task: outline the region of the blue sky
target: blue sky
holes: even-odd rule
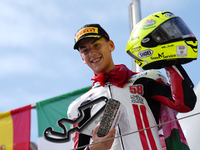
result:
[[[130,33],[129,24],[129,14],[128,10],[131,0],[110,1],[104,0],[98,1],[86,0],[88,1],[76,0],[71,1],[61,0],[57,1],[51,0],[7,0],[5,1],[0,1],[0,90],[0,113],[31,104],[91,85],[93,83],[89,80],[93,77],[93,72],[83,63],[78,52],[73,50],[74,36],[77,30],[84,25],[90,23],[99,23],[107,31],[111,38],[115,43],[116,48],[113,53],[113,57],[115,64],[126,64],[131,70],[132,66],[131,57],[125,52],[126,44],[129,38]],[[199,17],[200,13],[200,2],[197,0],[190,1],[184,0],[155,0],[151,1],[147,0],[141,0],[141,13],[143,18],[155,12],[163,10],[171,11],[176,15],[181,17],[186,23],[199,40],[200,36],[200,31],[199,29],[200,21]],[[199,76],[200,72],[199,66],[200,60],[198,59],[183,66],[196,86],[200,80]],[[33,109],[32,114],[31,140],[37,143],[37,122],[36,111]]]

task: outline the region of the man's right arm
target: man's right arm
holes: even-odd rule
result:
[[[102,137],[98,137],[97,134],[97,132],[99,125],[97,125],[94,130],[92,138],[92,143],[97,143],[99,144],[90,145],[89,148],[89,150],[107,150],[111,148],[114,141],[115,133],[116,131],[113,127],[113,130],[109,132],[106,136]],[[100,142],[105,140],[107,140],[109,141],[102,142]],[[108,140],[109,139],[112,138],[114,139]],[[87,150],[88,150],[88,149],[84,149]]]
[[[73,148],[76,148],[87,145],[91,142],[90,141],[91,136],[90,136],[76,132],[74,134],[73,143],[74,141],[73,146]],[[70,127],[72,128],[73,127],[80,127],[91,117],[90,113],[91,115],[91,109],[90,107],[88,108],[84,110],[83,109],[84,114],[84,118],[77,124]],[[80,106],[86,103],[88,101],[84,101]],[[78,149],[80,150],[84,150],[84,148],[80,148],[82,149]],[[71,113],[69,112],[68,112],[69,114]],[[73,119],[75,119],[74,117]]]

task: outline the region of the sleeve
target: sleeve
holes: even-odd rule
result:
[[[186,112],[190,111],[194,108],[196,101],[196,96],[193,90],[190,86],[186,81],[176,66],[171,66],[169,67],[165,67],[166,72],[169,79],[170,85],[168,85],[156,82],[153,86],[152,84],[152,91],[151,89],[152,94],[152,98],[157,101],[158,101],[179,112]]]
[[[74,143],[73,147],[76,148],[80,147],[81,146],[88,145],[90,143],[90,139],[91,137],[87,135],[76,132],[75,133],[74,137],[73,141],[74,139]],[[91,108],[88,108],[84,110],[84,113],[85,115],[82,121],[80,122],[78,123],[80,124],[74,125],[74,127],[77,126],[81,126],[90,118],[90,114]],[[80,150],[85,150],[85,148],[80,148]],[[86,101],[81,104],[81,105],[85,103],[86,102],[88,101]]]

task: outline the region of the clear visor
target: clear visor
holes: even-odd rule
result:
[[[154,40],[158,43],[162,43],[176,39],[191,37],[195,37],[193,33],[192,33],[188,27],[182,19],[178,17],[171,19],[167,21],[162,24],[154,31],[153,31],[151,35]]]

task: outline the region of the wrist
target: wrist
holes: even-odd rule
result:
[[[88,146],[86,150],[108,150],[108,149],[104,147],[97,145],[99,146],[90,145],[92,146]]]

